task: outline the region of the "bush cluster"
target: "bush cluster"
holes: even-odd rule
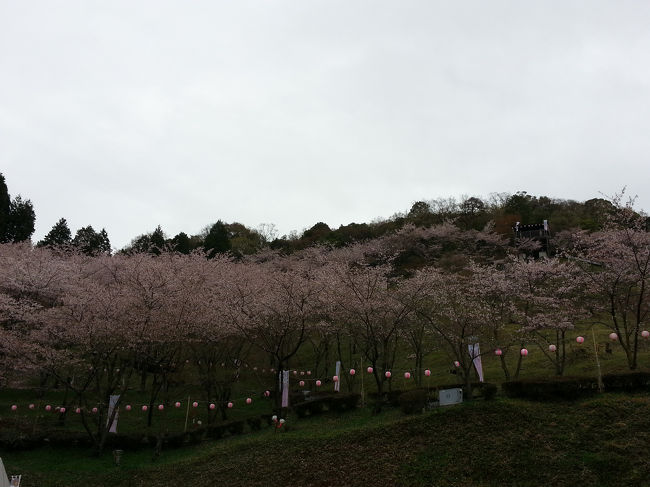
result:
[[[502,385],[503,392],[509,397],[520,398],[544,401],[545,400],[575,400],[593,394],[597,389],[597,380],[589,378],[565,377],[555,377],[557,378],[530,380],[520,380],[505,382]]]
[[[0,435],[0,450],[4,451],[19,450],[29,450],[45,446],[56,447],[93,447],[92,443],[87,434],[80,432],[58,430],[47,433],[30,434],[4,428]],[[260,430],[267,417],[252,417],[245,420],[236,420],[200,427],[187,432],[167,433],[162,438],[162,446],[168,448],[178,448],[188,444],[196,444],[207,438],[219,439],[227,435],[240,435],[244,433],[245,425],[248,424],[251,431]],[[136,450],[155,447],[158,442],[158,436],[146,433],[118,433],[107,436],[105,448],[110,449]],[[268,423],[272,422],[269,415]]]
[[[596,378],[556,377],[556,378],[533,380],[521,380],[502,383],[502,389],[508,397],[512,397],[539,400],[575,400],[592,394],[598,390],[598,382]],[[602,377],[605,392],[606,391],[636,392],[641,391],[650,391],[650,373],[644,372],[631,372],[633,373],[607,374]]]
[[[399,399],[400,408],[404,414],[411,414],[421,412],[425,409],[429,396],[427,389],[414,389],[400,394]]]
[[[335,412],[340,412],[357,408],[360,400],[360,394],[356,393],[334,393],[336,394],[319,395],[302,402],[294,403],[292,410],[300,417],[313,416],[323,413],[325,410]]]
[[[627,392],[646,391],[650,390],[650,373],[646,372],[634,372],[632,373],[607,374],[602,377],[605,390],[608,391],[622,391]]]

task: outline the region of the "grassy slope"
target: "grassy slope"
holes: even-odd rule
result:
[[[23,472],[30,485],[49,486],[77,485],[98,486],[170,486],[182,481],[183,485],[210,486],[220,483],[231,486],[306,485],[318,486],[405,485],[475,486],[486,485],[643,485],[650,474],[647,458],[650,452],[650,396],[608,394],[578,403],[534,403],[502,399],[491,402],[476,402],[434,411],[425,415],[403,418],[393,410],[374,418],[363,410],[338,417],[332,416],[296,421],[291,431],[275,435],[269,430],[257,434],[202,445],[193,449],[166,453],[161,464],[151,464],[147,453],[127,453],[123,468],[112,467],[108,456],[98,459],[80,458],[80,451],[42,451],[38,458],[27,452],[5,457],[8,470]]]

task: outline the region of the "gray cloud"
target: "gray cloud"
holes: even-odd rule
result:
[[[274,221],[284,234],[322,220],[333,226],[385,216],[407,208],[417,199],[518,190],[580,200],[615,192],[626,184],[644,209],[650,208],[647,129],[650,121],[650,3],[627,1],[480,2],[380,1],[167,2],[28,1],[0,3],[0,167],[12,191],[33,199],[37,213],[37,239],[61,217],[67,218],[73,230],[84,225],[105,226],[117,248],[160,223],[170,235],[182,230],[192,234],[218,218],[253,225]]]

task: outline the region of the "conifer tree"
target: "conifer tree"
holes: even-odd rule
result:
[[[42,240],[38,242],[37,246],[42,247],[62,247],[71,243],[72,239],[72,235],[65,218],[61,218],[52,228],[50,231]]]

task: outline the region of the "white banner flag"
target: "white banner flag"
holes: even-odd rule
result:
[[[289,407],[289,377],[290,371],[282,371],[282,403],[281,407],[286,408],[284,407]]]
[[[120,395],[111,395],[110,397],[108,410],[107,425],[110,420],[112,414],[118,401],[119,401]],[[119,410],[116,410],[114,418],[109,430],[110,433],[117,433],[117,426],[118,420]]]
[[[478,375],[480,383],[484,381],[483,377],[482,362],[480,354],[479,343],[472,344],[468,345],[469,352]]]
[[[1,457],[0,459],[0,487],[8,487],[10,486],[9,482]]]
[[[338,379],[334,384],[334,388],[335,392],[339,392],[340,391],[340,387],[341,377],[340,378],[341,362],[337,360],[336,365],[336,369],[335,374],[338,378]]]

